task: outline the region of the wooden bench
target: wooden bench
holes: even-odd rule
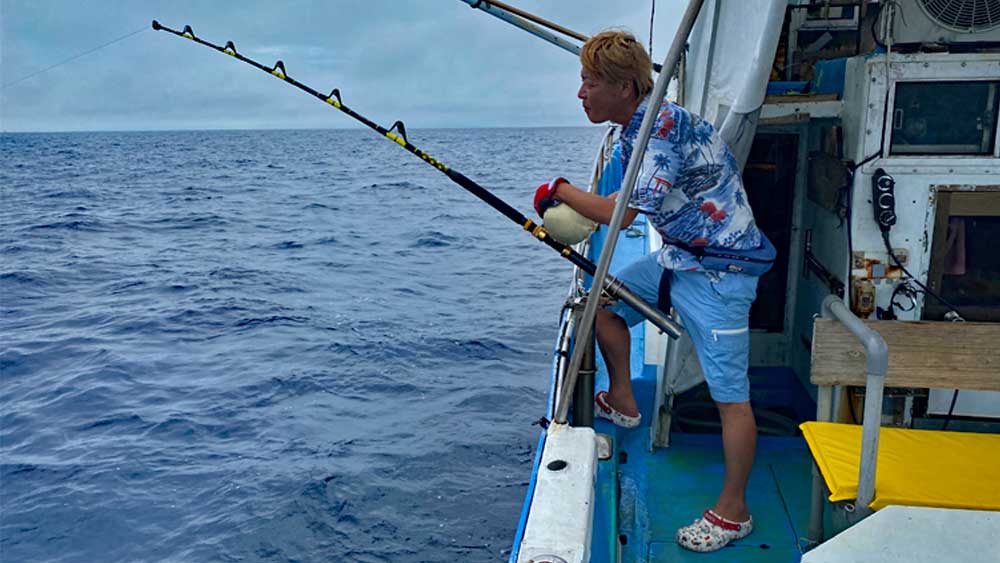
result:
[[[811,382],[818,386],[817,421],[804,423],[801,427],[816,462],[814,475],[809,540],[815,543],[822,542],[823,490],[828,488],[830,501],[841,502],[850,513],[846,521],[852,523],[889,504],[987,510],[1000,510],[1000,434],[880,428],[883,387],[909,387],[980,390],[1000,390],[1000,323],[865,321],[855,318],[839,299],[832,296],[823,303],[824,318],[816,318],[813,332]],[[833,400],[835,386],[866,386],[863,426],[833,422]]]

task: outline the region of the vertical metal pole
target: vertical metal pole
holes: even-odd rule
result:
[[[573,396],[573,426],[578,427],[593,427],[594,419],[594,402],[596,365],[595,358],[595,341],[592,333],[584,345],[584,354]]]
[[[710,89],[711,77],[714,65],[714,59],[716,42],[715,40],[718,28],[718,24],[720,16],[720,11],[719,1],[717,0],[712,2],[711,11],[712,15],[711,32],[710,36],[712,40],[709,45],[709,50],[706,59],[706,65],[704,81],[700,101],[700,106],[697,111],[699,115],[704,116],[706,113],[706,106],[708,99],[708,94]],[[721,122],[719,122],[719,127],[721,130]]]
[[[861,517],[867,516],[874,511],[869,506],[873,500],[875,493],[875,482],[880,431],[884,382],[884,371],[880,373],[869,371],[867,376],[862,438],[861,458],[859,470],[858,493],[856,503],[856,514]]]
[[[664,72],[659,74],[650,97],[649,105],[636,138],[633,149],[609,226],[602,250],[593,278],[590,296],[586,303],[584,313],[576,332],[575,343],[584,342],[591,334],[602,289],[605,285],[611,260],[623,220],[654,123],[659,113],[658,109],[666,93],[667,87],[672,77],[704,0],[690,0],[673,41],[663,63]],[[575,345],[567,379],[568,390],[573,388],[582,362],[583,347]],[[559,405],[554,420],[565,425],[569,406],[565,400]],[[562,394],[566,400],[569,396],[569,392]]]
[[[825,493],[826,489],[825,482],[815,461],[812,465],[812,486],[810,504],[810,515],[807,539],[809,544],[808,549],[816,546],[824,541],[824,523]],[[829,422],[832,418],[833,389],[829,386],[822,386],[818,388],[817,403],[817,422]]]

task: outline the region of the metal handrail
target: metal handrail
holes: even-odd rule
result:
[[[587,300],[582,319],[577,328],[575,343],[584,342],[590,335],[596,315],[601,290],[605,285],[611,260],[624,217],[653,126],[659,113],[658,109],[666,93],[667,88],[704,0],[690,0],[663,64],[665,71],[660,73],[655,83],[646,112],[638,133],[617,200],[591,286],[591,298]],[[582,361],[584,352],[583,346],[575,346],[567,379],[567,389],[573,389]],[[569,393],[563,391],[554,419],[556,423],[565,424],[569,406]],[[679,330],[670,336],[677,338],[680,334]]]
[[[867,374],[857,498],[855,504],[855,514],[860,518],[868,515],[873,512],[869,506],[874,499],[878,449],[881,421],[882,403],[885,375],[888,368],[888,347],[883,337],[876,331],[864,324],[862,320],[853,314],[840,298],[831,294],[824,299],[822,306],[821,313],[824,318],[839,320],[853,334],[859,338],[866,352],[866,368]]]

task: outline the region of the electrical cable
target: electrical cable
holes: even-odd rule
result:
[[[879,12],[873,19],[870,28],[871,33],[874,41],[878,47],[882,48],[886,48],[886,44],[882,42],[877,33],[876,28],[881,17],[883,13],[881,6]]]
[[[844,195],[837,199],[843,199],[843,219],[846,226],[847,249],[848,261],[853,260],[853,241],[851,225],[852,216],[853,189],[855,176],[855,172],[864,165],[881,156],[882,152],[881,147],[877,152],[864,159],[859,163],[848,167],[848,180],[846,184],[842,189]],[[847,306],[851,308],[851,292],[846,292]],[[883,114],[883,120],[887,114],[887,101]]]
[[[948,308],[957,315],[961,319],[965,319],[954,305],[930,289],[905,268],[905,267],[895,255],[891,246],[889,235],[889,230],[882,231],[882,237],[887,251],[892,260],[915,284],[919,286],[924,293],[933,297]]]
[[[852,424],[859,424],[861,423],[856,415],[854,404],[855,395],[854,388],[848,385],[847,390],[847,398],[848,406]]]
[[[885,310],[878,308],[881,313],[878,319],[885,320],[897,320],[898,318],[895,312],[897,308],[903,312],[908,312],[916,309],[917,297],[917,291],[911,288],[908,281],[902,281],[895,286],[891,294],[889,302],[889,307]],[[911,301],[909,307],[905,307],[896,300],[901,293]]]
[[[947,415],[941,429],[943,431],[947,430],[952,418],[955,406],[958,398],[959,390],[955,388],[953,395]]]
[[[873,39],[878,47],[889,49],[891,45],[888,46],[878,35],[876,28],[882,19],[890,10],[894,12],[898,10],[901,21],[904,27],[907,25],[905,14],[901,8],[897,0],[883,0],[879,5],[879,13],[873,19],[871,25],[871,31]],[[892,26],[893,22],[889,21],[883,25]],[[895,14],[889,14],[891,18]]]

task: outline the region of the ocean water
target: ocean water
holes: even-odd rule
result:
[[[530,423],[544,414],[560,305],[568,290],[570,265],[505,218],[399,147],[367,130],[17,134],[0,136],[0,561],[8,562],[261,561],[496,561],[508,555],[529,476],[539,429]],[[586,178],[600,129],[412,130],[410,141],[526,212],[531,212],[532,189],[555,174]]]

